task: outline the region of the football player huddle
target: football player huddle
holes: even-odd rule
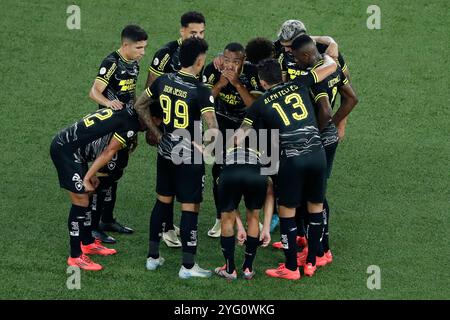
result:
[[[102,270],[102,266],[90,259],[88,255],[114,255],[116,250],[103,246],[117,242],[108,232],[131,234],[134,230],[119,223],[113,215],[119,181],[137,144],[138,131],[145,131],[146,143],[157,148],[156,162],[156,198],[150,215],[148,250],[146,269],[152,271],[162,267],[165,261],[160,254],[161,239],[168,247],[181,248],[180,278],[209,277],[215,274],[228,280],[236,280],[239,274],[247,281],[255,277],[254,262],[258,247],[267,247],[271,241],[271,234],[279,223],[281,241],[272,243],[272,248],[284,250],[285,260],[275,268],[265,270],[266,276],[294,280],[301,279],[301,274],[313,276],[317,268],[331,263],[333,259],[329,242],[330,205],[327,200],[327,181],[330,177],[334,158],[339,143],[344,137],[347,118],[358,101],[350,83],[349,70],[334,40],[327,36],[310,36],[300,20],[287,20],[282,24],[275,42],[258,36],[245,44],[230,42],[210,64],[205,64],[208,45],[205,39],[206,19],[201,13],[192,11],[181,15],[180,38],[165,45],[154,54],[149,67],[145,90],[137,99],[135,90],[139,72],[139,60],[144,56],[147,45],[147,34],[140,26],[128,25],[122,31],[120,49],[105,57],[88,95],[100,108],[56,134],[51,144],[50,153],[58,174],[60,186],[68,191],[71,203],[68,220],[70,251],[67,263],[85,270]],[[213,271],[200,267],[196,258],[198,242],[198,220],[205,181],[205,164],[212,164],[213,194],[216,211],[214,224],[207,232],[208,236],[219,239],[225,263]],[[237,267],[235,261],[235,242],[246,247],[241,267]],[[180,203],[181,217],[179,227],[174,224],[174,199]],[[242,199],[245,207],[245,218],[241,218],[239,207]],[[333,112],[339,92],[340,106]]]

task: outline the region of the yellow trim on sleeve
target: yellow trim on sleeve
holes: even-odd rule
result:
[[[119,135],[116,133],[114,133],[114,138],[115,138],[121,143],[123,147],[124,147],[128,146],[126,145],[126,141]]]
[[[314,82],[317,83],[318,82],[318,78],[314,70],[312,70],[310,71],[314,78]]]
[[[250,119],[246,118],[244,118],[243,123],[246,124],[250,125],[250,127],[253,123],[254,122]]]
[[[348,84],[349,80],[346,78],[345,80],[344,78],[343,84]]]
[[[215,112],[215,111],[214,107],[206,107],[201,109],[201,113],[203,114],[207,112]]]
[[[344,66],[342,67],[342,71],[346,71],[348,67],[346,62],[345,64],[344,62]]]
[[[107,85],[108,85],[109,82],[106,80],[98,76],[97,75],[96,80],[98,80],[102,82]]]
[[[155,70],[151,65],[149,68],[149,72],[151,72],[158,76],[160,76],[164,74],[165,73]]]
[[[149,98],[151,98],[153,94],[151,93],[150,88],[151,87],[147,87],[145,90],[145,91]]]
[[[322,93],[324,92],[320,93],[314,98],[315,103],[316,102],[322,97],[328,97],[328,94],[326,93]]]

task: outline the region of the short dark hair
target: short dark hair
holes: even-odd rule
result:
[[[312,38],[305,34],[303,34],[294,39],[294,40],[291,46],[292,50],[296,50],[301,49],[307,45],[312,44],[314,43],[312,39]]]
[[[246,55],[249,62],[256,65],[257,64],[264,59],[271,58],[275,52],[275,47],[272,41],[262,37],[258,37],[250,40],[247,44],[245,48]]]
[[[202,13],[201,13],[194,11],[190,11],[185,13],[181,16],[180,22],[182,27],[186,27],[191,23],[201,23],[205,24],[205,18]]]
[[[276,59],[270,58],[269,59],[265,59],[263,60],[257,65],[258,69],[258,74],[260,79],[266,81],[269,85],[273,85],[282,82],[282,72],[280,64]]]
[[[180,47],[179,59],[182,67],[185,68],[192,66],[195,62],[200,54],[204,54],[208,50],[208,46],[207,42],[203,39],[192,37],[194,38],[189,38],[183,41]]]
[[[234,42],[227,44],[224,50],[227,50],[233,52],[241,52],[245,54],[245,50],[243,46],[240,43]]]
[[[121,35],[122,42],[125,38],[126,39],[133,41],[133,42],[144,41],[148,39],[148,36],[144,29],[137,25],[128,25],[122,30]]]

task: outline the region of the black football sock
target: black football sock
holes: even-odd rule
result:
[[[94,243],[95,239],[92,235],[92,215],[91,204],[86,210],[85,215],[85,219],[83,223],[83,226],[80,231],[81,231],[80,235],[82,244],[84,245],[88,245]]]
[[[214,182],[213,187],[213,192],[214,200],[216,211],[216,218],[220,220],[221,218],[221,213],[219,205],[218,188],[218,186],[216,182]]]
[[[117,190],[117,182],[113,182],[103,188],[105,188],[105,196],[103,202],[102,212],[101,217],[102,222],[107,223],[111,223],[115,222],[115,220],[113,216],[113,212],[115,207]]]
[[[197,247],[197,234],[198,214],[194,212],[186,211],[182,211],[181,219],[180,224],[180,233],[182,245],[182,249],[183,255],[182,263],[185,268],[190,269],[194,266],[195,262],[195,258]]]
[[[164,232],[166,232],[170,230],[174,230],[174,213],[173,208],[174,204],[172,201],[170,209],[165,212],[164,223]]]
[[[324,216],[325,214],[324,223],[324,236],[323,234],[322,244],[324,252],[325,252],[329,251],[330,247],[329,246],[329,219],[330,211],[328,203],[326,198],[325,197],[324,204]]]
[[[69,214],[68,221],[68,227],[70,239],[70,256],[73,258],[77,258],[82,254],[80,240],[81,242],[81,230],[83,226],[85,218],[85,214],[88,208],[79,206],[72,204]]]
[[[297,233],[297,229],[295,221],[295,217],[290,218],[286,218],[280,217],[280,226],[281,240],[286,260],[285,267],[293,271],[297,270],[297,243],[296,239]]]
[[[305,233],[304,223],[305,211],[303,206],[301,207],[296,208],[296,212],[295,219],[297,227],[297,235],[301,237],[305,237],[306,231]]]
[[[216,218],[220,220],[221,218],[221,213],[219,204],[218,187],[218,179],[220,175],[221,170],[221,166],[216,164],[214,164],[212,169],[213,187],[213,195],[216,211]]]
[[[222,252],[226,262],[226,272],[230,274],[234,272],[235,268],[234,254],[235,250],[235,239],[234,234],[233,236],[227,237],[221,236],[220,239],[221,246]]]
[[[321,238],[323,233],[323,211],[318,213],[313,213],[309,214],[308,237],[308,253],[306,263],[312,263],[312,265],[316,265],[316,256],[317,256]]]
[[[152,211],[150,218],[149,229],[149,248],[147,257],[151,257],[155,259],[159,257],[159,247],[160,241],[162,234],[163,229],[162,226],[163,217],[167,211],[171,208],[172,204],[166,204],[162,202],[157,199]]]
[[[103,198],[104,196],[100,189],[98,188],[96,193],[93,194],[92,199],[90,206],[91,214],[91,226],[92,230],[99,230],[99,223],[101,216],[101,207],[103,204]]]
[[[248,236],[247,237],[245,251],[245,259],[242,268],[244,272],[247,267],[251,272],[253,269],[253,261],[254,261],[259,243],[259,239],[254,237]]]

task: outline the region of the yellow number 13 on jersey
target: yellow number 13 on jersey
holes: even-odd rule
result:
[[[291,106],[295,109],[300,108],[299,112],[295,110],[292,114],[293,119],[298,121],[307,118],[308,114],[308,112],[305,106],[301,97],[298,93],[294,93],[287,96],[286,97],[284,102],[288,105],[293,105]],[[280,104],[276,103],[275,102],[272,106],[278,113],[286,126],[289,126],[291,122],[290,121],[288,117],[282,108]]]

